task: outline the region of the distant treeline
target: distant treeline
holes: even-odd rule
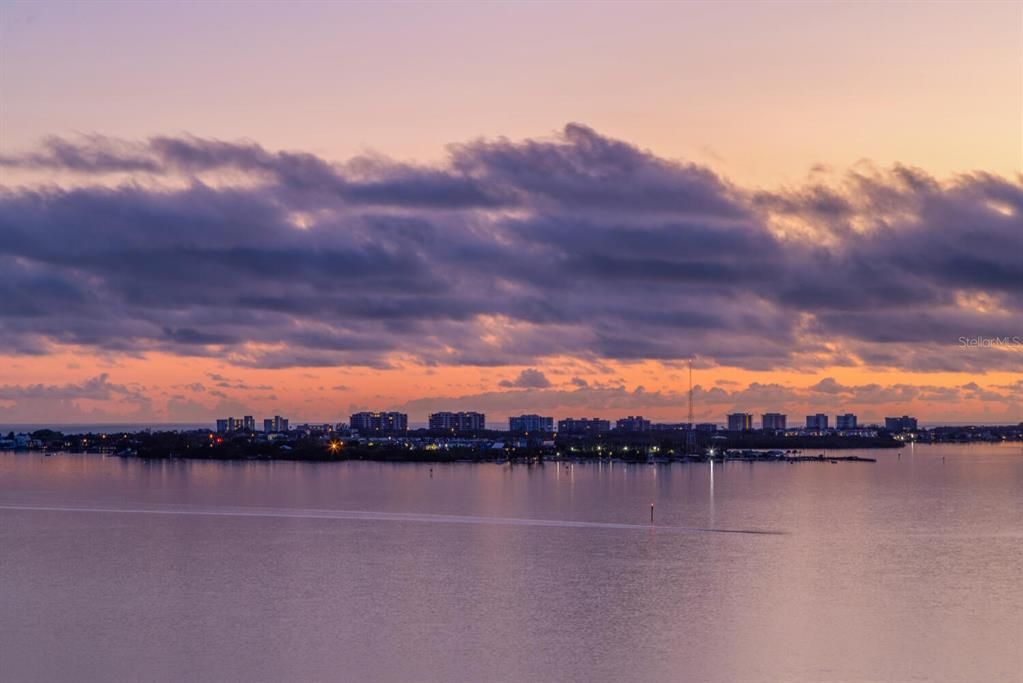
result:
[[[268,440],[264,435],[244,432],[220,435],[205,430],[71,435],[52,430],[39,430],[31,433],[33,449],[102,453],[153,459],[182,458],[227,460],[264,459],[326,461],[363,460],[430,462],[515,460],[538,461],[551,457],[583,459],[610,458],[643,462],[651,458],[701,459],[711,451],[758,449],[792,451],[868,448],[899,448],[905,442],[882,430],[875,436],[848,436],[837,434],[791,436],[760,431],[697,433],[652,431],[631,433],[615,431],[590,435],[530,435],[529,439],[504,432],[490,432],[473,437],[428,437],[418,432],[390,439],[356,439],[331,432],[311,434],[297,431]],[[917,433],[918,442],[1019,440],[1023,434],[1021,426],[997,427],[943,427]]]
[[[713,440],[716,448],[743,449],[753,448],[786,450],[880,448],[900,448],[905,444],[894,438],[892,434],[883,432],[874,437],[846,436],[837,434],[788,436],[753,432],[725,432]]]

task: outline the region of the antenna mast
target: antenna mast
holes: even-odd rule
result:
[[[692,374],[692,357],[688,361],[689,386],[688,395],[688,419],[690,430],[694,429],[694,414],[693,397]]]
[[[696,441],[695,436],[694,412],[693,399],[692,372],[692,360],[691,356],[688,360],[689,387],[688,394],[688,427],[686,434],[685,451],[687,455],[691,455],[695,450]]]

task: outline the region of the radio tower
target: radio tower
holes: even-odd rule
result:
[[[688,395],[688,421],[691,429],[694,429],[694,414],[693,397],[692,374],[692,360],[691,357],[688,361],[689,386]]]
[[[692,357],[688,361],[689,388],[688,393],[688,429],[686,433],[686,454],[689,455],[695,450],[695,433],[694,412],[693,397],[692,374]]]

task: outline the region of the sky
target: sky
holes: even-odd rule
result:
[[[339,421],[355,410],[403,410],[415,424],[437,409],[483,409],[492,425],[522,412],[685,421],[688,409],[688,363],[692,361],[696,420],[722,423],[727,412],[856,413],[867,421],[905,412],[930,422],[1020,422],[1023,412],[1023,3],[213,3],[0,3],[0,422],[208,422],[227,415]]]

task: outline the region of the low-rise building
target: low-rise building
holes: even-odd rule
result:
[[[900,417],[885,417],[885,429],[891,432],[905,432],[918,431],[917,418],[904,415]]]
[[[661,432],[681,432],[690,431],[693,426],[689,423],[650,423],[650,431]]]
[[[558,421],[558,430],[559,434],[588,434],[605,433],[610,431],[610,421],[598,418],[566,418]]]
[[[643,432],[650,431],[651,425],[650,421],[640,416],[629,416],[616,421],[616,430],[623,432]]]

